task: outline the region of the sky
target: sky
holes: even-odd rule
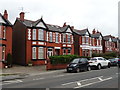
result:
[[[9,15],[9,19],[13,25],[17,17],[19,17],[19,13],[22,11],[26,12],[25,13],[25,19],[33,20],[34,21],[41,18],[42,16],[45,23],[50,24],[62,26],[65,21],[67,24],[68,25],[74,26],[75,29],[81,30],[87,28],[89,29],[90,33],[91,33],[94,28],[99,31],[104,35],[102,36],[109,35],[118,36],[118,4],[119,0],[0,0],[0,13],[2,13],[3,15],[4,10],[7,10]]]

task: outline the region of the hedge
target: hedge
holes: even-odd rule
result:
[[[70,63],[73,59],[78,58],[88,58],[89,60],[90,57],[83,56],[73,55],[62,55],[58,56],[51,56],[49,57],[51,65],[52,64],[66,64]]]
[[[110,52],[106,53],[102,53],[98,54],[94,53],[93,52],[92,57],[103,57],[107,59],[116,58],[117,57],[117,53],[113,52]]]

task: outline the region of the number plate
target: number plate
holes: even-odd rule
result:
[[[67,68],[70,70],[72,70],[72,68]]]

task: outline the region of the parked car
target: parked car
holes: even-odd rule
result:
[[[118,59],[120,58],[114,58],[110,59],[107,59],[111,62],[111,66],[117,66],[118,64]]]
[[[73,59],[73,61],[71,63],[67,65],[67,72],[79,72],[83,70],[86,71],[90,71],[91,69],[91,67],[90,66],[87,58],[75,58],[77,59]]]
[[[105,59],[106,58],[100,57],[94,57],[89,60],[89,65],[92,67],[94,67],[98,69],[99,70],[103,67],[108,67],[109,69],[111,65],[110,61]]]
[[[120,57],[118,60],[118,65],[120,69]]]

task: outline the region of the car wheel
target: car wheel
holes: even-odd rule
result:
[[[99,64],[98,63],[97,69],[100,70],[101,69],[101,65]]]
[[[87,68],[87,71],[90,71],[91,69],[91,67],[89,65]]]
[[[110,68],[110,63],[108,63],[108,68]]]
[[[80,72],[80,69],[78,67],[76,70],[76,73]]]

